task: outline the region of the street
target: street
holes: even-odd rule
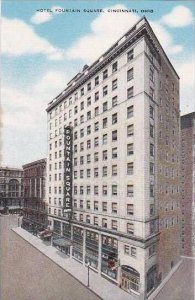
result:
[[[0,300],[58,300],[96,300],[101,299],[68,274],[44,255],[34,248],[15,233],[10,230],[13,227],[17,227],[18,221],[16,215],[12,215],[8,216],[0,216],[0,251],[1,255],[0,266],[1,276],[0,285]]]

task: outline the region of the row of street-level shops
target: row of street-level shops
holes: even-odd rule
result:
[[[152,266],[145,276],[141,270],[142,274],[133,266],[129,263],[130,259],[123,259],[123,254],[119,250],[117,237],[111,235],[104,232],[96,231],[90,228],[84,228],[76,224],[65,223],[54,219],[52,228],[53,230],[52,243],[57,249],[86,266],[90,266],[91,269],[120,287],[130,293],[133,293],[137,295],[143,295],[143,293],[148,293],[155,289],[157,285],[157,265]],[[142,284],[142,278],[144,278],[144,284]],[[138,269],[139,267],[139,261],[138,263]]]

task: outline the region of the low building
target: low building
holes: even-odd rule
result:
[[[0,167],[0,213],[19,213],[22,211],[23,205],[23,170],[18,168],[4,167]]]
[[[181,234],[182,254],[186,256],[195,256],[195,112],[188,114],[181,117],[181,183],[182,191],[181,189],[182,199],[182,225]]]
[[[23,166],[24,174],[24,201],[23,218],[22,227],[34,233],[43,230],[47,227],[47,209],[45,201],[45,191],[46,169],[46,159],[41,159],[30,163]]]

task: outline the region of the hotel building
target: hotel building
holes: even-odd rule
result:
[[[181,176],[182,198],[181,202],[182,204],[181,208],[182,214],[182,227],[181,236],[182,250],[182,254],[186,256],[195,256],[195,112],[188,114],[181,117]]]
[[[73,78],[66,87],[48,106],[48,132],[47,199],[49,206],[49,223],[54,232],[54,244],[62,246],[71,257],[85,264],[90,264],[92,269],[127,291],[139,295],[140,299],[145,299],[180,260],[180,234],[179,230],[180,210],[179,175],[179,78],[148,22],[145,17],[128,31],[106,52],[90,66],[85,65],[82,71]]]

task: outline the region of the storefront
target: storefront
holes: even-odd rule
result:
[[[92,231],[87,230],[86,233],[86,248],[85,263],[90,265],[92,268],[97,269],[98,269],[98,257],[99,239],[99,235],[96,233]]]
[[[139,294],[140,278],[140,274],[133,268],[127,265],[122,265],[121,268],[121,288],[127,291],[127,292],[131,292],[131,291],[137,294]]]
[[[60,251],[64,253],[69,256],[70,256],[70,250],[71,242],[66,240],[62,237],[61,238],[55,239],[53,241],[53,246],[57,248]]]
[[[102,273],[108,276],[112,279],[117,280],[117,272],[118,268],[116,267],[115,269],[109,267],[109,261],[113,260],[113,265],[117,265],[118,259],[118,243],[116,239],[109,236],[102,235],[102,252],[101,269]]]
[[[73,226],[73,241],[72,256],[78,260],[81,261],[83,261],[83,229],[79,227]]]

